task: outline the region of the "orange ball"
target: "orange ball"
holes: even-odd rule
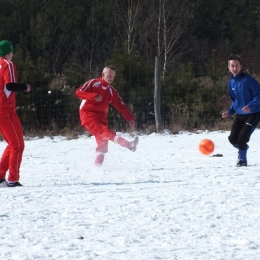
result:
[[[209,139],[203,139],[199,144],[199,149],[202,154],[207,155],[211,154],[214,150],[215,147],[213,142]]]

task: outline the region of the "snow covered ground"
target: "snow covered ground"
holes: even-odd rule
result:
[[[251,139],[248,154],[248,167],[236,168],[237,151],[229,144],[227,139],[229,132],[202,132],[198,134],[185,132],[177,135],[159,134],[141,135],[137,151],[133,153],[113,143],[109,143],[109,151],[101,168],[93,167],[95,155],[95,139],[84,136],[69,141],[62,137],[27,140],[21,170],[21,182],[25,187],[7,188],[0,188],[0,260],[28,260],[35,259],[58,260],[86,259],[119,260],[129,259],[142,260],[158,259],[187,260],[255,260],[260,258],[260,130],[256,130]],[[204,137],[214,141],[216,148],[211,156],[203,156],[198,149],[198,144]],[[6,147],[6,142],[0,142],[0,152]],[[122,134],[128,141],[133,139],[127,134]],[[221,153],[223,157],[212,156]]]

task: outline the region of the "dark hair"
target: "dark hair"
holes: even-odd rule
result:
[[[236,60],[239,61],[240,64],[242,64],[241,59],[242,58],[238,55],[234,54],[230,54],[228,58],[228,61],[232,60]]]

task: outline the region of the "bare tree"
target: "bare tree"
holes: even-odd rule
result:
[[[154,28],[154,30],[149,30],[147,37],[151,43],[154,43],[155,56],[163,56],[162,76],[164,77],[167,67],[168,61],[172,59],[175,55],[183,53],[182,45],[185,43],[182,40],[182,38],[187,31],[190,30],[190,25],[192,21],[193,15],[193,8],[191,3],[187,0],[151,0],[146,3],[148,9],[144,8],[149,15],[147,18],[151,24],[150,28]]]
[[[142,9],[142,2],[144,1],[138,0],[130,0],[124,1],[120,0],[116,0],[116,6],[117,10],[120,15],[121,16],[117,16],[118,21],[117,19],[116,23],[119,27],[123,26],[124,30],[122,35],[121,33],[121,37],[123,41],[123,43],[127,37],[127,50],[128,54],[130,54],[135,43],[136,37],[139,35],[140,31],[140,27],[138,26],[139,22],[139,16]]]
[[[157,19],[151,20],[155,25],[156,30],[155,34],[151,30],[151,35],[157,35],[156,36],[156,43],[155,48],[156,52],[155,67],[155,81],[154,102],[155,122],[157,132],[162,128],[162,120],[160,111],[161,105],[161,79],[164,79],[167,68],[168,61],[181,49],[181,38],[188,26],[193,16],[192,12],[187,7],[188,2],[184,0],[153,0],[151,7],[151,14]],[[163,58],[163,64],[161,69],[161,58]]]

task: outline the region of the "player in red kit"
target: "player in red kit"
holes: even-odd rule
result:
[[[20,176],[19,172],[22,159],[22,155],[24,150],[24,141],[22,129],[20,121],[16,112],[16,101],[15,92],[22,91],[29,92],[31,87],[29,84],[23,84],[17,83],[16,67],[14,63],[11,61],[13,56],[13,48],[11,43],[5,39],[0,42],[0,132],[2,136],[7,143],[7,145],[1,157],[0,166],[0,187],[11,187],[22,186],[19,181]],[[7,171],[9,172],[8,178],[6,178]]]
[[[127,148],[132,151],[135,151],[139,140],[137,136],[133,141],[130,142],[117,135],[116,132],[108,128],[108,121],[107,117],[110,104],[116,108],[122,115],[132,129],[135,127],[135,118],[122,100],[118,93],[111,85],[115,77],[116,72],[114,68],[110,66],[103,68],[102,77],[89,80],[76,90],[76,96],[82,100],[80,107],[80,116],[81,124],[95,137],[97,145],[96,150],[96,156],[95,165],[100,166],[103,164],[104,156],[108,151],[108,142],[109,140],[119,144],[123,147]]]

